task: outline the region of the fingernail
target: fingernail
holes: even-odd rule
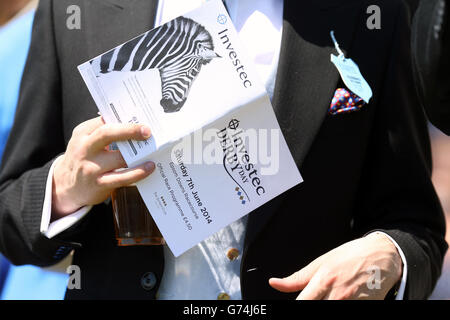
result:
[[[151,132],[150,128],[146,126],[142,126],[140,130],[141,130],[141,133],[144,138],[149,138],[151,134]]]
[[[155,167],[155,164],[152,162],[147,162],[144,166],[146,171],[153,171]]]

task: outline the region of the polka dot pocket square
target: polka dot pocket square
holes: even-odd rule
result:
[[[365,105],[366,105],[365,101],[350,91],[344,88],[338,88],[335,92],[334,96],[331,102],[328,112],[329,115],[336,115],[340,114],[353,112],[358,111]]]

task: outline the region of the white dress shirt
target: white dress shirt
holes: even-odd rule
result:
[[[166,245],[164,248],[165,264],[163,277],[157,295],[157,299],[178,299],[183,300],[194,299],[204,299],[208,300],[222,298],[241,299],[240,280],[240,267],[246,223],[246,216],[221,230],[177,258],[176,259]],[[247,46],[248,54],[253,61],[270,97],[272,98],[275,82],[281,41],[283,14],[283,0],[227,0],[226,4],[231,18],[236,28],[240,39]],[[91,207],[85,207],[74,213],[49,224],[51,213],[51,204],[53,165],[50,170],[46,188],[41,226],[41,232],[50,238],[68,228],[88,213]],[[158,4],[155,26],[162,24],[200,6],[209,0],[160,0]],[[396,246],[401,256],[404,266],[402,280],[397,299],[402,299],[405,286],[407,273],[406,260],[401,250],[393,239],[389,237]],[[229,259],[230,254],[235,258]]]

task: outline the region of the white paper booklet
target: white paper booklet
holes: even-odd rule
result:
[[[146,141],[132,141],[118,142],[118,146],[129,168],[151,159],[157,166],[155,172],[137,185],[144,201],[174,255],[178,256],[214,233],[301,182],[301,177],[281,132],[268,96],[240,42],[222,1],[216,0],[145,33],[79,66],[79,70],[106,123],[145,123],[152,129],[152,137]]]

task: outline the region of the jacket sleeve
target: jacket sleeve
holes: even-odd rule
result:
[[[447,249],[445,238],[445,221],[441,206],[431,180],[431,151],[425,115],[414,87],[410,51],[410,29],[406,10],[401,4],[393,35],[391,55],[385,75],[377,106],[373,133],[358,199],[358,214],[354,221],[354,226],[359,235],[376,230],[384,231],[395,240],[402,250],[406,258],[408,270],[405,299],[425,299],[430,295],[440,275],[443,258]]]
[[[47,0],[42,0],[36,12],[32,34],[32,39],[21,85],[21,89],[14,122],[5,150],[0,171],[0,250],[13,264],[32,264],[44,266],[55,263],[66,255],[71,249],[68,243],[55,239],[51,240],[41,234],[40,227],[46,181],[51,164],[56,156],[65,150],[65,145],[62,132],[62,124],[60,90],[60,78],[54,40],[53,21],[51,11],[51,2]]]
[[[425,105],[426,111],[430,121],[444,133],[450,136],[450,76],[449,78],[450,70],[450,1],[446,1],[445,4],[446,11],[443,17],[444,21],[441,26],[442,27],[441,36],[441,44],[442,46],[438,66],[436,82],[432,83],[436,86],[432,90],[432,97],[430,103]]]

